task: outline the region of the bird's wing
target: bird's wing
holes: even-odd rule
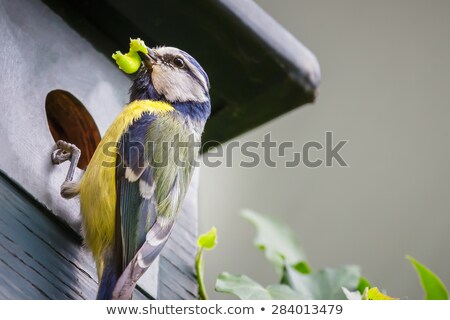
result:
[[[145,113],[139,119],[134,122],[122,136],[118,144],[118,157],[116,169],[116,204],[115,255],[118,265],[118,270],[123,271],[145,241],[147,233],[155,223],[156,219],[155,184],[153,178],[153,169],[150,164],[152,156],[151,144],[154,142],[148,139],[147,133],[149,128],[156,120],[156,116],[149,113]]]
[[[151,114],[145,114],[135,121],[122,136],[118,145],[118,164],[116,170],[116,230],[115,255],[121,275],[115,287],[113,294],[115,298],[129,299],[137,281],[158,255],[164,246],[172,230],[176,214],[187,190],[192,171],[190,167],[179,167],[170,162],[173,156],[174,149],[163,150],[165,143],[169,141],[180,131],[177,123],[170,118],[159,118]],[[168,158],[169,164],[161,165],[164,158]]]

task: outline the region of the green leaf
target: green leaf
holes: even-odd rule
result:
[[[357,288],[357,289],[362,295],[366,288],[371,288],[371,284],[370,283],[366,278],[362,277],[360,277],[359,282]]]
[[[445,286],[438,276],[425,266],[409,255],[405,257],[412,263],[415,268],[417,272],[421,282],[422,287],[425,292],[425,299],[430,300],[448,300],[448,292]]]
[[[215,227],[211,227],[213,228],[208,232],[199,236],[197,243],[199,247],[196,257],[195,262],[195,266],[197,275],[198,287],[199,296],[201,300],[207,300],[208,297],[204,283],[204,270],[203,251],[204,249],[209,250],[213,249],[217,244],[217,231]]]
[[[286,269],[285,283],[287,284],[304,299],[321,300],[343,300],[347,298],[342,288],[346,288],[350,292],[357,289],[360,278],[360,268],[356,266],[345,266],[333,269],[328,268],[308,274],[302,274],[293,268],[288,266]]]
[[[256,227],[257,233],[254,243],[259,249],[263,250],[267,259],[275,265],[278,274],[282,276],[283,269],[285,264],[292,265],[296,265],[300,262],[306,261],[305,255],[295,239],[294,235],[289,227],[278,220],[267,215],[259,214],[250,210],[242,210],[242,216]]]
[[[197,243],[200,248],[204,248],[208,250],[210,250],[214,248],[217,244],[217,231],[215,227],[213,227],[210,231],[199,236]]]
[[[250,278],[244,275],[235,275],[225,272],[220,274],[216,283],[216,291],[235,295],[242,300],[293,300],[302,299],[299,295],[286,285],[272,285],[265,288]]]
[[[300,262],[292,266],[292,268],[299,272],[303,274],[307,274],[311,273],[311,270],[309,265],[305,262]]]
[[[277,285],[270,285],[266,287],[266,289],[274,301],[275,300],[297,300],[301,299],[300,295],[299,295],[288,286],[280,284],[275,284]]]

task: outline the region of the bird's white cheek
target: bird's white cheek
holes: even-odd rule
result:
[[[152,81],[156,91],[165,96],[167,100],[180,102],[191,101],[205,102],[209,99],[205,94],[203,89],[200,84],[185,73],[181,71],[171,69],[169,70],[165,70],[159,66],[155,66],[152,73]]]

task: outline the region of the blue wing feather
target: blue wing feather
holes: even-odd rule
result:
[[[145,241],[147,233],[156,219],[156,211],[152,170],[150,165],[151,159],[151,154],[147,153],[145,148],[147,131],[149,127],[157,117],[147,113],[133,123],[123,135],[119,141],[118,148],[119,156],[122,162],[116,169],[116,188],[117,192],[116,201],[116,224],[122,227],[116,229],[116,237],[120,237],[121,243],[116,242],[115,252],[117,257],[121,251],[121,270],[119,270],[119,274],[123,271]]]

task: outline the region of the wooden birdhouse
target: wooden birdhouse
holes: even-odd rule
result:
[[[94,299],[97,288],[97,277],[91,256],[83,247],[80,235],[79,203],[77,199],[66,200],[61,197],[59,189],[67,171],[67,163],[54,167],[49,157],[55,146],[55,140],[63,139],[80,146],[82,157],[74,179],[79,179],[102,135],[127,101],[131,79],[117,68],[111,58],[111,53],[118,49],[127,50],[129,37],[140,37],[149,45],[168,45],[178,47],[192,54],[208,73],[211,81],[212,113],[202,140],[217,143],[226,141],[296,107],[314,100],[320,77],[319,67],[314,55],[253,2],[236,0],[201,0],[131,1],[108,0],[88,1],[19,0],[0,2],[0,109],[0,299]],[[158,260],[140,281],[134,295],[135,299],[197,299],[197,283],[194,267],[197,233],[197,200],[198,180],[194,178],[173,234]],[[70,216],[68,226],[57,217]]]

